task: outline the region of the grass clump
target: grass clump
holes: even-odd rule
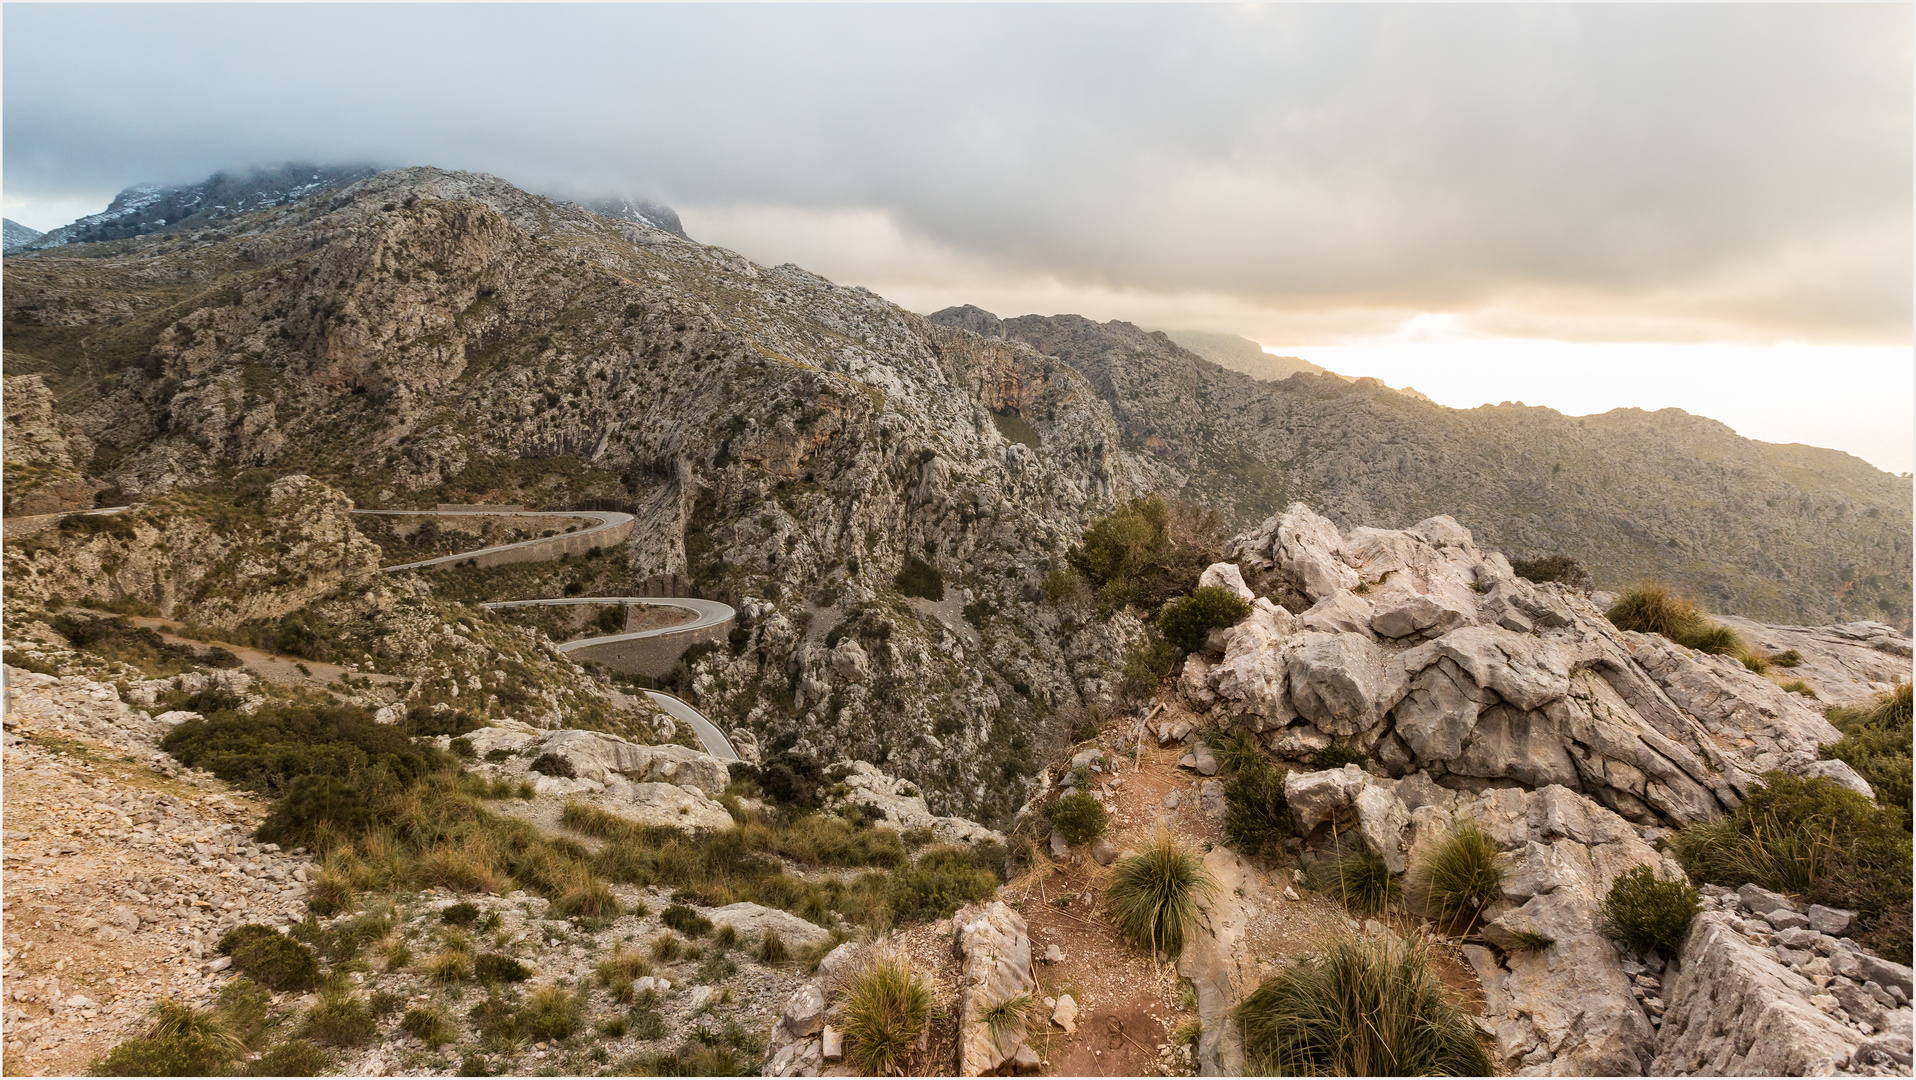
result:
[[[586,994],[583,986],[577,993],[569,992],[564,987],[553,985],[538,988],[530,994],[520,1014],[521,1027],[533,1037],[544,1040],[559,1040],[568,1038],[580,1029]]]
[[[524,963],[508,955],[497,953],[482,953],[473,960],[473,977],[482,984],[513,983],[521,982],[530,977],[533,972]]]
[[[1880,805],[1830,779],[1771,772],[1731,815],[1681,828],[1667,841],[1692,878],[1733,888],[1750,882],[1815,903],[1858,911],[1861,927],[1852,937],[1881,955],[1907,964],[1911,950],[1911,840],[1901,809]]]
[[[760,964],[775,965],[787,962],[792,956],[790,948],[775,928],[767,928],[761,937],[755,955]]]
[[[595,966],[594,973],[600,984],[613,992],[616,1000],[623,1004],[629,1004],[636,995],[632,985],[635,980],[653,974],[653,967],[639,952],[627,950],[622,945],[616,946],[612,955]]]
[[[470,926],[477,922],[479,916],[479,912],[476,906],[468,902],[461,902],[445,908],[441,913],[441,921],[450,925],[465,927]]]
[[[1250,605],[1230,589],[1222,586],[1200,586],[1186,596],[1165,603],[1157,618],[1158,629],[1170,643],[1187,653],[1202,649],[1211,630],[1235,625],[1250,614]]]
[[[1653,949],[1667,956],[1676,955],[1685,933],[1701,906],[1698,892],[1687,880],[1661,881],[1656,878],[1653,868],[1646,864],[1634,867],[1617,878],[1601,905],[1603,931],[1640,956],[1647,956]]]
[[[1516,944],[1517,951],[1528,952],[1538,952],[1547,949],[1556,943],[1554,937],[1532,930],[1521,930],[1513,933]]]
[[[666,926],[678,931],[689,938],[697,938],[713,929],[713,923],[690,907],[683,904],[672,904],[661,912],[660,921]]]
[[[1119,934],[1136,947],[1174,957],[1181,952],[1187,934],[1195,927],[1199,901],[1215,891],[1216,884],[1195,852],[1180,845],[1168,833],[1160,833],[1140,847],[1136,853],[1119,861],[1105,898]]]
[[[301,991],[313,989],[319,982],[319,959],[312,949],[261,924],[245,924],[227,932],[218,943],[218,951],[232,957],[234,967],[249,978],[275,991]]]
[[[1330,879],[1328,891],[1335,890],[1347,909],[1357,914],[1378,914],[1397,904],[1401,897],[1401,884],[1392,874],[1384,857],[1362,840],[1352,840],[1340,847],[1328,867],[1318,869],[1320,876],[1328,869]]]
[[[1506,871],[1506,861],[1497,847],[1472,820],[1460,822],[1423,857],[1416,869],[1417,884],[1427,909],[1436,918],[1452,922],[1466,920],[1472,927],[1485,908],[1499,898]]]
[[[985,1009],[981,1013],[979,1019],[987,1028],[995,1040],[1002,1039],[1005,1034],[1016,1028],[1015,1035],[1022,1036],[1024,1032],[1026,1016],[1032,1008],[1034,999],[1028,992],[1007,999]]]
[[[1819,748],[1824,756],[1847,762],[1870,784],[1879,804],[1899,812],[1905,832],[1910,829],[1912,789],[1912,684],[1905,680],[1864,706],[1829,708],[1824,716],[1844,734],[1839,741]]]
[[[401,1019],[400,1026],[402,1030],[425,1043],[430,1050],[457,1040],[457,1031],[442,1009],[430,1005],[409,1009]]]
[[[1053,826],[1070,845],[1081,845],[1103,835],[1107,827],[1107,814],[1103,804],[1088,792],[1080,790],[1065,796],[1051,805],[1047,812]]]
[[[1286,969],[1263,983],[1231,1013],[1242,1028],[1246,1053],[1258,1074],[1377,1076],[1488,1076],[1493,1066],[1468,1015],[1445,998],[1442,985],[1431,969],[1426,944],[1420,939],[1343,937],[1321,954],[1293,961]]]
[[[903,956],[882,954],[851,980],[845,990],[843,1025],[847,1038],[847,1055],[866,1075],[889,1075],[901,1072],[906,1061],[929,1022],[932,1006],[931,989]]]
[[[1605,613],[1610,622],[1621,630],[1658,634],[1685,646],[1703,652],[1737,657],[1752,671],[1762,672],[1767,666],[1766,660],[1751,650],[1734,631],[1710,620],[1690,598],[1678,594],[1659,583],[1640,586],[1626,593]]]
[[[162,998],[151,1007],[152,1022],[141,1036],[121,1043],[90,1066],[89,1073],[105,1076],[151,1076],[220,1075],[245,1051],[244,1043],[217,1010],[199,1010],[178,1001]]]

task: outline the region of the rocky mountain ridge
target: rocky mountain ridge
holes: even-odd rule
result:
[[[1157,487],[1218,508],[1235,528],[1249,526],[1297,499],[1311,503],[1342,527],[1452,515],[1487,544],[1521,560],[1567,553],[1587,566],[1600,587],[1616,589],[1655,579],[1692,592],[1711,609],[1774,622],[1817,624],[1863,618],[1910,628],[1911,484],[1841,452],[1744,440],[1720,423],[1671,409],[1650,413],[1628,408],[1579,419],[1514,403],[1457,411],[1390,390],[1375,380],[1306,375],[1266,383],[1206,361],[1159,333],[1067,315],[1003,319],[977,309],[947,309],[932,320],[1025,343],[1080,370],[1112,409],[1124,434],[1124,448]]]
[[[260,209],[282,205],[341,187],[374,174],[371,166],[331,166],[306,163],[289,163],[275,167],[250,169],[243,173],[219,171],[204,181],[187,185],[137,184],[118,193],[105,210],[47,232],[20,246],[25,250],[43,250],[67,245],[120,240],[170,228],[177,229],[190,220],[206,223]]]
[[[0,218],[0,247],[7,251],[22,247],[44,235],[40,230],[33,229],[10,219]]]

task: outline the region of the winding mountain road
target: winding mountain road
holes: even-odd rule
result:
[[[596,523],[582,530],[489,547],[380,568],[385,573],[453,565],[475,559],[505,555],[515,562],[556,558],[585,539],[617,530],[622,540],[635,520],[628,514],[606,511],[523,511],[492,508],[424,511],[354,510],[356,514],[404,516],[495,516],[582,519]],[[735,618],[736,610],[722,602],[693,598],[583,597],[486,602],[480,605],[489,611],[522,607],[588,604],[673,607],[693,612],[693,621],[654,629],[589,637],[559,644],[557,649],[566,654],[597,647],[662,637],[718,626]],[[670,694],[647,689],[646,695],[668,714],[688,724],[698,736],[706,752],[722,760],[739,761],[739,755],[722,731],[688,703]]]

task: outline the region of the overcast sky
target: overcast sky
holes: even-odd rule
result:
[[[1046,7],[5,5],[4,196],[7,216],[43,229],[96,210],[129,183],[198,180],[213,170],[294,159],[478,169],[550,193],[650,195],[675,205],[693,237],[867,286],[917,311],[969,301],[1006,315],[1059,312],[1234,332],[1338,369],[1414,385],[1451,405],[1520,399],[1577,413],[1624,404],[1679,405],[1765,439],[1836,445],[1898,472],[1911,468],[1911,8],[1898,6]]]

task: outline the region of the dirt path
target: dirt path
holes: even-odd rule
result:
[[[1044,998],[1070,994],[1080,1010],[1074,1035],[1049,1022],[1033,1044],[1044,1059],[1047,1075],[1187,1075],[1193,1066],[1180,1050],[1166,1050],[1179,1026],[1197,1023],[1196,1003],[1169,963],[1157,963],[1119,939],[1102,907],[1104,891],[1113,873],[1079,848],[1070,857],[1024,875],[1007,886],[1007,898],[1024,913],[1036,959],[1054,944],[1065,954],[1062,962],[1034,965]],[[1201,853],[1222,842],[1220,798],[1204,799],[1204,777],[1178,763],[1188,749],[1180,745],[1158,748],[1148,735],[1143,753],[1119,763],[1115,786],[1106,788],[1107,839],[1120,854],[1140,844],[1162,828]],[[1333,899],[1315,894],[1294,880],[1289,866],[1260,865],[1242,901],[1248,917],[1244,938],[1234,955],[1237,998],[1294,959],[1315,952],[1334,935],[1361,927]],[[1480,1013],[1482,997],[1474,976],[1452,947],[1434,949],[1439,973],[1462,1001]],[[1404,919],[1398,929],[1407,933],[1413,921]],[[1284,898],[1289,887],[1298,900]]]

